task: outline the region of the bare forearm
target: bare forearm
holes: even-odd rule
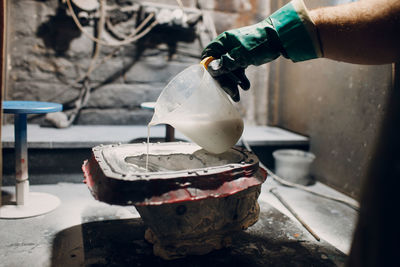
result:
[[[336,60],[361,64],[382,64],[400,61],[400,0],[362,0],[354,3],[318,9],[310,11],[310,15],[318,29],[322,46],[324,57]]]

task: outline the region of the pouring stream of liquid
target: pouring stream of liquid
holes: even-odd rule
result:
[[[147,148],[146,159],[146,163],[145,168],[146,166],[146,172],[148,172],[148,168],[149,152],[149,144],[150,130],[150,126],[151,128],[150,124],[148,124],[147,129]]]

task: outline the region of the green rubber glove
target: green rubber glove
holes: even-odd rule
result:
[[[238,86],[245,90],[250,89],[250,83],[245,74],[244,69],[251,65],[260,65],[271,61],[282,55],[290,59],[294,62],[302,61],[317,58],[322,56],[318,34],[315,26],[308,14],[308,12],[302,0],[293,0],[264,20],[258,23],[253,25],[224,32],[211,42],[207,46],[203,51],[202,58],[211,56],[217,59],[211,62],[208,67],[209,72],[220,84],[223,89],[231,96],[234,101],[240,101]]]

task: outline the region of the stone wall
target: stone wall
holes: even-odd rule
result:
[[[185,8],[201,8],[203,19],[191,28],[186,30],[156,26],[145,37],[134,43],[117,48],[100,45],[95,63],[98,67],[93,70],[84,84],[79,80],[87,73],[96,50],[95,43],[78,29],[64,1],[50,0],[45,1],[19,0],[9,1],[8,40],[8,65],[6,93],[6,99],[49,101],[62,103],[67,116],[71,115],[76,101],[83,92],[87,95],[87,100],[74,120],[74,124],[146,124],[150,119],[153,112],[139,108],[142,102],[155,101],[162,89],[170,79],[189,65],[198,63],[203,46],[216,34],[231,28],[242,26],[257,22],[269,14],[269,0],[235,0],[231,1],[193,0],[182,1]],[[238,106],[248,124],[265,124],[267,119],[266,95],[268,65],[257,68],[250,68],[249,75],[253,85],[250,91],[242,94],[242,101]],[[123,21],[114,25],[120,31],[126,34],[141,20],[123,19],[130,14],[124,12],[114,15],[114,19]],[[92,35],[96,35],[96,18],[96,12],[89,12],[88,24],[83,24],[83,29]],[[107,0],[107,6],[118,5],[122,8],[131,6],[136,3],[147,4],[143,1]],[[109,31],[103,30],[103,40],[114,41]],[[178,6],[175,0],[163,0],[156,3]],[[216,32],[204,22],[208,17],[213,19]],[[41,123],[45,121],[43,117],[32,116],[30,122]],[[10,123],[10,117],[6,117],[6,122]]]

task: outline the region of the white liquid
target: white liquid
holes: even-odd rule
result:
[[[146,172],[148,172],[148,168],[149,152],[149,143],[150,133],[150,129],[151,125],[149,124],[148,123],[147,130],[147,149],[146,158],[146,162],[145,169],[146,167]]]
[[[146,167],[146,172],[148,172],[148,168],[149,156],[149,145],[150,131],[150,127],[155,125],[158,123],[154,123],[152,119],[149,124],[147,126],[147,145],[146,158],[146,162],[145,169]]]
[[[243,131],[243,121],[240,119],[229,119],[231,120],[207,121],[186,121],[182,120],[171,123],[177,129],[193,141],[204,149],[212,153],[218,154],[226,151],[233,146],[234,146],[241,136]]]

